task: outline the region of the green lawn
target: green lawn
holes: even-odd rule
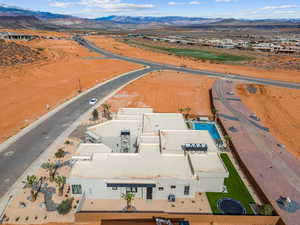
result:
[[[245,208],[247,212],[247,214],[253,214],[253,212],[249,206],[249,203],[254,201],[244,183],[241,179],[238,173],[231,162],[227,154],[223,153],[221,153],[221,157],[226,167],[229,172],[229,178],[226,178],[225,181],[224,181],[228,191],[228,193],[219,193],[207,192],[206,194],[209,202],[212,209],[213,213],[221,213],[217,207],[217,201],[221,198],[229,197],[234,199],[240,201]]]
[[[236,55],[224,53],[217,53],[198,49],[182,48],[170,48],[146,44],[139,42],[131,40],[128,40],[127,42],[149,48],[157,49],[163,51],[179,56],[193,57],[194,58],[208,60],[223,62],[229,62],[246,61],[254,59],[251,57],[240,55]]]

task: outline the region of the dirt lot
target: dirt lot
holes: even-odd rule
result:
[[[245,75],[254,77],[267,78],[277,80],[291,81],[296,82],[300,82],[300,71],[290,71],[275,69],[277,70],[270,70],[258,69],[250,66],[240,65],[231,65],[217,64],[206,62],[201,62],[200,60],[196,60],[174,56],[134,47],[118,41],[110,37],[104,36],[90,36],[86,38],[94,43],[99,46],[109,51],[119,54],[137,58],[141,58],[157,62],[171,64],[178,66],[182,66],[184,65],[188,67],[213,71]]]
[[[277,88],[269,86],[255,85],[257,89],[256,94],[251,94],[245,89],[246,85],[238,85],[238,92],[243,101],[249,108],[253,112],[261,118],[263,123],[267,125],[270,129],[270,132],[280,141],[285,145],[288,150],[292,153],[300,160],[300,91],[298,90],[294,90],[281,88]]]
[[[90,52],[72,41],[66,40],[35,40],[28,42],[17,42],[35,48],[41,48],[43,53],[47,58],[47,60],[41,60],[35,63],[24,65],[0,67],[0,103],[1,107],[0,116],[0,142],[13,135],[39,117],[47,111],[46,105],[49,105],[51,109],[68,99],[76,95],[79,88],[79,79],[83,90],[87,89],[116,75],[140,68],[141,66],[126,62],[109,59],[93,58],[101,56]]]
[[[194,75],[179,73],[171,71],[163,71],[161,72],[153,72],[141,78],[125,87],[109,100],[106,102],[112,106],[112,111],[116,112],[120,107],[150,107],[154,108],[155,112],[178,112],[178,108],[191,107],[191,114],[202,115],[211,115],[209,94],[208,90],[211,89],[214,79]]]

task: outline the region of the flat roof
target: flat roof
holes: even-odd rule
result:
[[[229,174],[225,166],[217,153],[206,153],[202,154],[194,153],[189,153],[189,157],[194,171],[197,176],[202,177],[208,177],[214,175],[214,177],[218,176],[219,175],[223,177],[226,172],[228,177]]]
[[[88,130],[93,132],[101,137],[116,137],[120,136],[120,131],[123,130],[130,130],[131,134],[132,135],[137,136],[138,133],[141,128],[141,124],[139,120],[109,120],[109,121],[93,126],[88,128]]]
[[[193,179],[193,175],[186,156],[182,155],[165,156],[158,154],[154,154],[146,155],[134,153],[104,153],[100,154],[94,154],[92,161],[84,161],[76,162],[71,171],[70,178],[84,178],[107,179],[155,179],[164,178],[187,179]]]
[[[183,153],[183,148],[181,147],[185,144],[191,144],[189,143],[198,144],[207,144],[209,153],[210,152],[217,152],[218,150],[211,136],[208,131],[204,130],[161,130],[160,132],[161,146],[161,152],[164,153]]]
[[[170,130],[187,130],[187,126],[185,122],[182,114],[178,113],[146,113],[144,114],[143,125],[143,132],[148,133],[154,133],[158,136],[158,131],[163,129]]]

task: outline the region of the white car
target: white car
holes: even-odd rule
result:
[[[89,100],[89,104],[91,105],[95,105],[97,103],[98,99],[97,98],[93,98]]]

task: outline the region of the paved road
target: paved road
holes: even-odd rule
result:
[[[193,69],[181,67],[177,67],[172,65],[162,64],[141,59],[132,58],[111,53],[102,49],[90,42],[83,38],[79,36],[74,36],[74,40],[85,47],[93,51],[101,54],[107,57],[131,62],[148,66],[155,68],[158,70],[172,70],[189,73],[219,78],[228,78],[233,80],[237,80],[254,83],[269,85],[287,88],[298,89],[300,90],[300,83],[296,83],[280,81],[273,80],[260,78],[255,78],[242,75],[229,74]]]
[[[39,155],[49,147],[49,145],[53,143],[55,139],[59,137],[71,124],[83,114],[89,110],[91,106],[88,104],[88,100],[93,97],[96,97],[100,100],[108,95],[121,86],[134,79],[146,73],[153,71],[151,67],[146,69],[130,73],[107,83],[100,87],[84,95],[62,109],[43,122],[38,126],[20,138],[0,153],[0,197],[8,191],[9,187],[13,185],[15,182]]]

